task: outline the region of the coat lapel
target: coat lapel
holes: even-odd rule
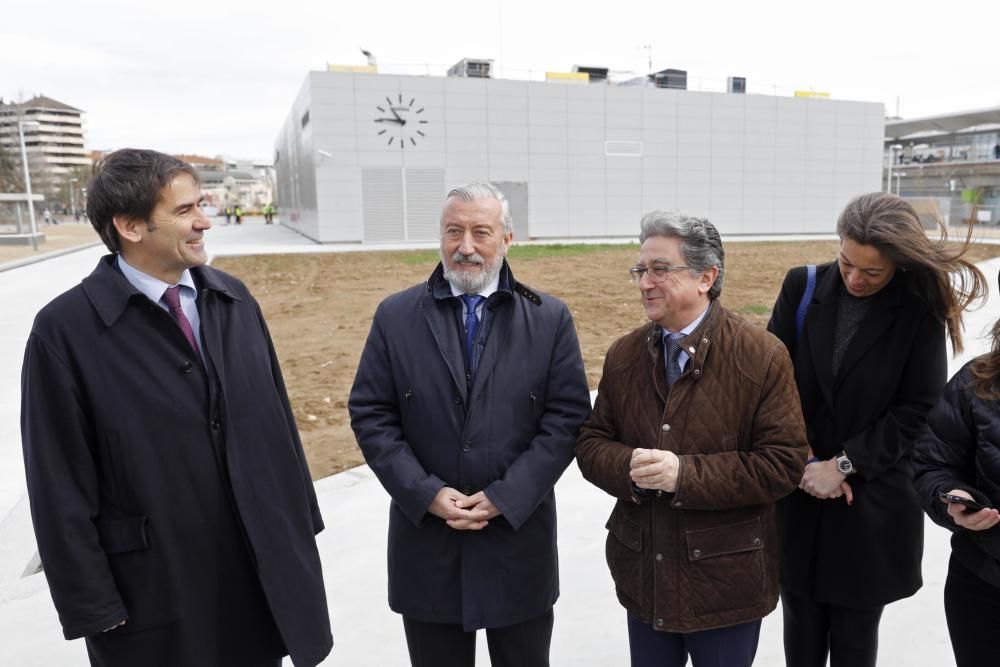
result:
[[[203,348],[202,353],[206,356],[206,360],[214,369],[222,386],[225,386],[226,370],[224,364],[222,329],[221,312],[219,298],[237,301],[241,300],[226,284],[220,274],[209,266],[193,267],[191,272],[199,292],[196,304],[201,322],[200,331]]]
[[[224,387],[226,374],[224,363],[223,344],[221,336],[221,323],[219,319],[220,312],[213,302],[218,296],[209,290],[201,288],[197,303],[200,320],[200,331],[203,348],[202,352],[207,361],[214,369],[220,381]]]
[[[140,291],[132,286],[117,267],[116,262],[117,255],[112,254],[102,257],[94,271],[82,281],[82,287],[92,305],[106,326],[111,327],[122,314],[132,298],[145,298]]]
[[[662,406],[666,404],[667,397],[669,389],[666,384],[665,370],[664,366],[662,336],[663,330],[658,324],[651,324],[646,339],[646,347],[651,359],[651,381],[660,400],[662,413]]]
[[[834,392],[854,366],[858,364],[865,354],[892,324],[896,317],[900,302],[900,291],[902,287],[896,276],[888,285],[875,295],[874,299],[849,344],[841,364],[834,388]]]
[[[816,375],[816,382],[826,403],[833,410],[833,378],[831,353],[836,322],[838,289],[841,279],[835,263],[826,272],[822,279],[817,285],[812,302],[808,308],[805,326],[802,337],[798,344],[806,346]]]
[[[473,395],[470,403],[474,404],[487,382],[496,365],[501,350],[505,349],[513,324],[514,316],[513,309],[515,305],[513,299],[506,299],[497,304],[496,309],[492,316],[488,340],[482,355],[473,385]]]
[[[460,343],[459,337],[456,333],[455,317],[449,303],[436,300],[429,289],[421,302],[421,310],[437,346],[439,354],[449,369],[456,387],[462,398],[467,404],[468,390],[465,378],[464,358]]]

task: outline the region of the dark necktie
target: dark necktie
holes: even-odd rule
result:
[[[682,350],[679,341],[672,336],[668,335],[664,338],[664,345],[666,361],[666,377],[668,386],[672,386],[682,373],[679,363],[679,356]]]
[[[474,371],[474,348],[480,323],[476,311],[479,304],[484,298],[482,295],[464,295],[460,295],[465,304],[467,312],[465,320],[465,356],[467,368],[471,375]]]
[[[180,285],[167,288],[162,298],[168,306],[172,317],[179,327],[200,361],[202,361],[200,351],[191,324],[184,313],[180,303],[180,290]]]

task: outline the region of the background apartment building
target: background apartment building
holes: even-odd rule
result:
[[[244,212],[261,212],[265,205],[273,203],[275,178],[273,165],[263,160],[238,160],[222,156],[215,158],[206,158],[198,156],[180,155],[176,156],[186,161],[197,169],[200,177],[202,190],[206,203],[222,211],[227,207],[240,206]]]
[[[24,125],[24,138],[33,191],[45,196],[47,200],[69,202],[74,197],[79,204],[80,187],[85,185],[86,173],[92,163],[85,145],[85,127],[81,110],[45,96],[39,95],[23,103],[5,102],[0,98],[0,148],[6,161],[14,163],[14,168],[3,172],[4,183],[0,187],[10,191],[22,189],[20,171],[21,149],[17,123],[19,117]]]
[[[947,223],[955,225],[972,218],[979,224],[1000,225],[1000,106],[985,109],[948,113],[912,119],[890,119],[885,124],[885,188],[911,200],[925,218],[925,225],[933,225],[932,216],[937,216]]]

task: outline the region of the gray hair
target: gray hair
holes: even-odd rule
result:
[[[718,275],[708,293],[709,298],[714,300],[721,294],[724,278],[724,251],[719,232],[713,224],[706,219],[689,216],[680,213],[655,210],[643,216],[641,221],[640,244],[653,236],[674,237],[681,240],[681,251],[685,262],[693,271],[702,272],[714,266],[718,268]]]
[[[513,221],[510,211],[508,202],[501,190],[491,183],[487,182],[471,182],[450,190],[445,200],[454,197],[467,202],[475,201],[480,199],[493,198],[500,203],[502,210],[503,231],[506,235],[513,231]]]

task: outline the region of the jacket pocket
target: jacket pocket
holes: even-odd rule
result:
[[[702,614],[736,610],[757,605],[765,601],[765,576],[762,526],[759,517],[744,522],[711,528],[686,531],[687,554],[693,610],[697,614]]]
[[[128,518],[98,521],[96,526],[102,548],[107,556],[115,583],[128,615],[126,624],[114,630],[113,634],[134,632],[166,624],[179,617],[178,608],[172,580],[161,545],[157,545],[151,537],[147,516],[137,516]]]
[[[606,544],[606,559],[618,592],[641,606],[643,586],[642,570],[643,566],[642,557],[643,529],[641,525],[626,518],[617,508],[613,512],[606,525],[609,532]]]
[[[541,391],[537,389],[531,389],[528,394],[528,398],[532,415],[536,422],[541,418],[544,411],[545,397]]]

